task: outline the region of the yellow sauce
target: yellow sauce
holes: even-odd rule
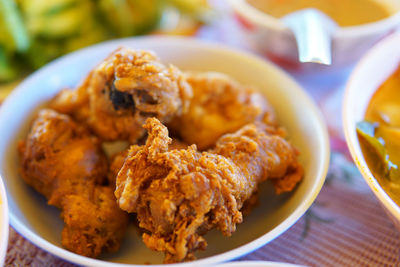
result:
[[[323,12],[334,20],[340,26],[352,26],[374,22],[390,16],[394,11],[381,3],[380,0],[247,0],[248,3],[268,14],[272,16],[280,18],[294,11],[306,8],[315,8]]]
[[[382,116],[384,112],[389,113],[388,108],[392,107],[400,109],[400,66],[378,89],[374,94],[369,103],[365,116],[367,120],[385,123]],[[391,116],[393,121],[387,121],[386,123],[394,124],[396,126],[400,126],[396,120],[394,122],[395,116]],[[389,118],[385,119],[388,120]]]
[[[365,120],[379,123],[379,127],[376,129],[375,136],[382,138],[383,140],[391,161],[395,164],[400,167],[400,140],[399,136],[400,130],[400,66],[394,74],[393,74],[380,86],[371,99],[366,111]],[[378,162],[381,162],[375,155],[368,150],[368,146],[362,142],[362,139],[359,139],[364,157],[372,173],[386,193],[400,206],[400,181],[392,181],[384,177],[380,170]],[[381,129],[387,129],[384,131]]]

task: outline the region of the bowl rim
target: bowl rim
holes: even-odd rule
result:
[[[4,184],[0,176],[0,217],[1,221],[0,236],[0,267],[4,263],[8,245],[9,227],[8,205],[7,196]]]
[[[353,88],[355,88],[354,84],[356,79],[362,74],[364,66],[370,66],[369,62],[371,58],[380,53],[380,51],[386,50],[391,47],[393,47],[392,43],[400,44],[400,33],[394,33],[379,42],[363,56],[354,69],[347,82],[343,99],[342,119],[343,123],[343,128],[347,145],[351,155],[360,172],[370,188],[383,206],[390,212],[390,214],[396,218],[396,220],[400,221],[400,208],[389,196],[383,189],[374,177],[369,169],[361,150],[358,139],[355,132],[355,126],[349,118],[349,114],[352,106],[351,95]]]
[[[276,31],[284,31],[288,33],[290,32],[289,28],[279,19],[261,11],[255,7],[251,5],[245,0],[228,0],[228,3],[233,7],[234,11],[253,23],[259,25],[272,29]],[[378,21],[369,23],[352,26],[342,27],[338,27],[333,34],[333,38],[350,38],[348,37],[356,38],[381,32],[396,26],[396,24],[400,23],[400,10],[388,17]]]
[[[310,192],[301,204],[288,217],[272,230],[255,239],[248,243],[226,252],[225,252],[191,262],[185,263],[181,263],[166,265],[171,267],[196,266],[203,266],[207,264],[214,264],[228,261],[247,254],[255,250],[269,242],[284,232],[290,227],[304,214],[314,201],[320,191],[325,180],[329,165],[330,151],[328,133],[322,114],[312,100],[297,82],[282,70],[273,64],[258,57],[253,54],[220,44],[208,41],[185,37],[157,36],[145,36],[112,40],[87,47],[61,57],[51,62],[35,72],[25,79],[10,95],[5,101],[0,112],[0,119],[7,106],[23,95],[25,89],[35,82],[35,78],[51,70],[56,65],[61,64],[65,61],[70,61],[74,58],[79,58],[86,53],[103,49],[106,47],[114,47],[124,45],[133,45],[143,42],[160,42],[173,44],[176,43],[182,43],[186,46],[190,46],[202,50],[212,50],[222,54],[227,54],[245,59],[248,64],[255,64],[267,66],[280,75],[293,85],[292,88],[298,93],[300,98],[312,111],[318,124],[321,140],[321,148],[319,156],[321,162],[318,166],[316,172],[317,181],[310,190]],[[10,223],[14,229],[36,245],[52,254],[69,261],[82,265],[111,267],[148,266],[148,265],[129,264],[110,262],[90,258],[78,255],[51,243],[31,231],[10,211]],[[167,266],[165,265],[151,265],[154,266]]]

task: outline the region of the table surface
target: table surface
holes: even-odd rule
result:
[[[341,126],[341,108],[341,104],[345,83],[351,70],[351,66],[340,73],[327,73],[319,76],[290,73],[305,89],[314,99],[320,108],[326,120],[330,135],[332,152],[330,166],[325,184],[315,202],[302,218],[288,230],[270,243],[238,260],[261,260],[292,263],[309,266],[400,266],[400,234],[389,219],[350,158],[344,139]],[[38,248],[17,233],[10,227],[9,241],[5,266],[74,266]],[[216,7],[222,9],[221,16],[213,24],[201,27],[196,34],[197,38],[215,41],[248,50],[252,50],[251,46],[245,39],[238,24],[221,1]]]

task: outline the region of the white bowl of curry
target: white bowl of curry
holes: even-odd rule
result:
[[[400,34],[396,33],[376,45],[360,62],[352,74],[348,82],[343,103],[343,125],[348,146],[354,161],[368,184],[399,229],[400,227],[400,177],[398,172],[400,165],[398,158],[399,151],[398,147],[400,130],[398,120],[400,113]]]

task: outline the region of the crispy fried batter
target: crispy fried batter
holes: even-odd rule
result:
[[[232,133],[247,124],[257,120],[262,120],[267,124],[271,126],[271,130],[276,130],[277,123],[274,112],[267,100],[258,92],[252,88],[243,86],[231,78],[223,74],[215,72],[195,73],[185,73],[186,79],[193,89],[193,98],[190,104],[188,111],[172,121],[169,127],[180,135],[185,142],[189,144],[196,144],[199,150],[204,150],[213,146],[218,138],[227,133]]]
[[[71,120],[69,116],[60,114],[54,111],[47,109],[43,109],[39,113],[33,124],[29,134],[26,139],[19,144],[19,148],[21,161],[21,174],[26,183],[30,185],[47,198],[49,204],[61,208],[61,199],[67,194],[83,192],[86,187],[91,187],[95,184],[104,184],[108,167],[106,158],[100,147],[100,143],[96,137],[90,135],[88,131],[82,126]]]
[[[113,53],[90,73],[81,86],[74,91],[64,90],[49,104],[52,108],[60,112],[72,114],[77,120],[87,123],[97,136],[104,140],[128,140],[134,143],[142,136],[144,132],[142,125],[148,117],[156,117],[163,122],[168,122],[174,115],[179,115],[187,109],[192,95],[191,87],[185,80],[182,73],[173,66],[164,66],[153,53],[146,51],[135,51],[125,48],[120,48]]]
[[[62,217],[65,223],[65,226],[62,232],[62,245],[66,248],[78,254],[90,257],[95,257],[99,255],[103,252],[114,252],[119,249],[121,240],[123,239],[128,222],[126,213],[120,210],[113,194],[113,188],[106,186],[97,186],[89,189],[88,196],[81,194],[74,194],[66,195],[62,201]]]
[[[242,171],[245,176],[250,177],[257,173],[262,177],[271,179],[277,194],[292,191],[297,184],[303,177],[303,169],[300,163],[297,161],[298,153],[297,149],[279,135],[270,135],[268,126],[261,122],[255,122],[244,127],[232,134],[227,134],[223,136],[218,140],[215,148],[209,152],[218,154],[231,159]]]
[[[165,262],[175,262],[194,259],[195,250],[205,248],[207,244],[202,235],[212,228],[217,228],[225,235],[229,236],[235,231],[237,223],[242,223],[242,214],[240,210],[244,202],[249,199],[257,189],[259,183],[268,178],[280,179],[293,172],[293,169],[299,170],[297,162],[297,151],[280,136],[273,136],[266,133],[266,127],[263,123],[247,125],[235,133],[223,136],[217,143],[215,149],[209,152],[198,152],[195,145],[179,150],[167,150],[171,140],[168,136],[168,130],[156,118],[148,119],[144,127],[148,130],[149,134],[146,144],[139,149],[135,145],[130,151],[117,177],[117,188],[115,192],[119,205],[125,211],[136,213],[139,221],[139,226],[147,230],[143,235],[143,239],[147,246],[153,250],[166,252]]]
[[[128,152],[131,151],[131,153],[137,153],[135,152],[141,149],[141,147],[137,145],[132,145],[129,150],[120,151],[120,152],[114,154],[111,158],[111,162],[109,171],[108,176],[109,183],[115,186],[116,182],[116,178],[119,172],[123,165],[125,160],[128,156]],[[178,149],[184,149],[188,147],[189,146],[185,143],[177,139],[172,139],[172,143],[170,144],[168,148],[169,150]]]
[[[85,256],[96,257],[103,251],[115,251],[118,247],[126,228],[127,222],[127,214],[118,208],[113,192],[114,187],[105,186],[108,167],[107,159],[101,149],[99,140],[93,136],[82,126],[75,123],[69,116],[60,114],[52,110],[42,109],[39,113],[33,124],[27,139],[19,144],[19,149],[21,161],[21,174],[26,183],[30,185],[47,198],[49,204],[61,208],[65,225],[62,236],[62,244],[68,249]]]
[[[153,53],[145,51],[135,51],[122,48],[115,51],[91,72],[80,86],[73,90],[63,90],[51,101],[50,106],[57,111],[46,109],[40,111],[26,140],[20,143],[21,173],[24,180],[47,198],[49,204],[60,208],[65,225],[62,234],[62,243],[64,247],[81,255],[95,257],[104,251],[117,251],[128,223],[127,212],[136,214],[145,244],[153,250],[165,252],[165,263],[193,260],[196,250],[205,249],[208,244],[202,235],[214,227],[229,237],[236,229],[236,224],[242,223],[245,206],[250,207],[257,201],[258,184],[270,178],[277,193],[291,191],[303,177],[303,170],[297,159],[298,151],[284,139],[285,132],[277,123],[273,109],[262,95],[251,88],[243,86],[229,77],[219,73],[181,73],[176,67],[163,65]],[[110,166],[101,147],[101,141],[111,141],[126,140],[134,144],[128,150],[116,154],[112,157]],[[178,139],[168,138],[168,130],[162,123],[167,123]],[[148,133],[146,141],[145,128]]]

